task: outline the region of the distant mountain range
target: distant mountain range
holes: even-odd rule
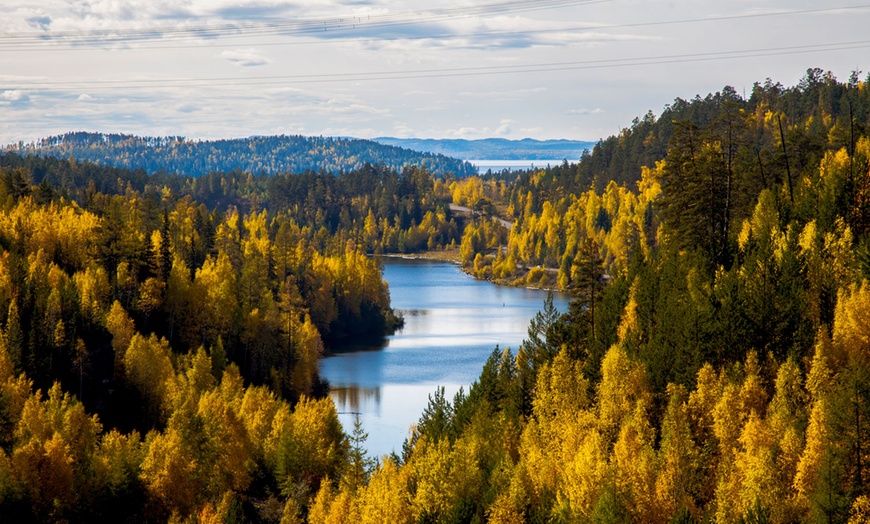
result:
[[[422,166],[437,175],[452,173],[463,177],[478,172],[468,161],[481,160],[579,160],[584,150],[591,148],[595,143],[569,140],[509,140],[496,138],[475,140],[451,139],[404,139],[387,137],[368,140],[340,137],[268,136],[209,141],[191,140],[180,137],[142,137],[133,135],[74,132],[45,138],[28,144],[22,143],[7,146],[4,150],[45,157],[70,158],[118,168],[141,169],[150,174],[161,172],[197,176],[213,172],[243,171],[256,174],[299,173],[310,171],[335,173],[360,169],[366,164],[377,164],[399,170],[410,165]]]
[[[427,139],[380,137],[372,140],[379,143],[434,154],[439,154],[471,161],[476,160],[559,160],[578,161],[584,151],[593,147],[595,142],[568,140],[537,140],[531,139],[513,140],[494,138],[472,140],[458,139]]]
[[[228,172],[237,170],[256,174],[299,173],[308,171],[336,173],[361,169],[365,164],[376,164],[400,170],[409,165],[423,166],[434,174],[452,173],[463,177],[477,173],[471,164],[442,154],[416,151],[368,140],[345,138],[290,136],[267,136],[212,141],[190,140],[180,137],[142,137],[130,135],[75,132],[46,138],[27,144],[21,143],[8,146],[4,149],[24,155],[32,154],[44,157],[71,158],[107,166],[130,169],[141,169],[150,174],[158,172],[175,173],[182,175],[199,176],[212,172]]]

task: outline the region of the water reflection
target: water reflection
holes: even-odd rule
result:
[[[337,407],[346,428],[351,428],[357,411],[369,436],[368,447],[372,455],[379,456],[394,450],[399,451],[410,426],[418,421],[431,393],[441,385],[450,399],[462,386],[466,389],[478,376],[485,361],[497,345],[516,349],[526,336],[529,321],[543,305],[547,292],[495,285],[470,278],[452,264],[428,261],[385,258],[382,262],[386,279],[390,287],[392,305],[404,314],[405,324],[402,330],[384,340],[341,348],[320,362],[321,375],[333,385],[331,395]],[[557,295],[554,301],[560,312],[567,309],[567,296]]]
[[[331,395],[339,412],[350,414],[360,413],[364,411],[379,414],[381,395],[380,387],[362,387],[354,386],[352,387],[333,387],[331,390]]]
[[[408,437],[411,426],[417,423],[430,395],[439,387],[444,386],[447,398],[452,399],[461,387],[468,387],[453,383],[438,384],[430,383],[421,384],[388,384],[375,388],[364,388],[350,387],[331,390],[331,394],[345,431],[349,432],[358,416],[369,437],[367,443],[368,453],[375,459],[394,451],[400,455],[403,441]],[[355,390],[360,393],[350,393]]]

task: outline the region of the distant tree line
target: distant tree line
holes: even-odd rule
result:
[[[377,164],[400,170],[408,166],[423,167],[433,173],[463,176],[473,174],[475,169],[466,162],[438,154],[421,153],[368,140],[332,137],[280,136],[268,136],[208,141],[186,139],[182,137],[140,137],[131,135],[76,132],[42,139],[32,143],[12,145],[6,149],[26,155],[30,154],[88,161],[101,165],[143,170],[148,173],[174,173],[182,175],[199,176],[212,172],[228,172],[237,170],[255,174],[301,173],[307,171],[334,173],[361,169],[365,164]]]

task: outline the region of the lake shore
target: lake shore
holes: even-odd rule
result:
[[[451,247],[435,250],[415,253],[403,254],[389,253],[391,254],[378,254],[379,257],[410,259],[428,260],[451,263],[461,266],[461,259],[459,247]]]
[[[567,293],[568,291],[538,283],[528,283],[526,277],[530,268],[525,268],[519,273],[510,278],[494,279],[482,279],[476,276],[470,267],[463,266],[458,246],[451,248],[447,248],[423,252],[407,254],[379,254],[378,257],[407,259],[410,260],[426,260],[450,263],[458,266],[466,274],[479,281],[519,288]],[[553,273],[552,278],[555,279],[555,274],[559,270],[556,268],[544,268],[547,273]]]

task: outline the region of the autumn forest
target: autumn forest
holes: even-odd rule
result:
[[[123,168],[82,158],[90,135],[75,134],[0,153],[0,518],[3,522],[522,523],[625,522],[654,523],[870,522],[870,80],[855,72],[846,81],[812,68],[791,88],[767,79],[742,97],[732,88],[666,105],[658,117],[651,111],[571,162],[533,170],[470,175],[465,165],[445,158],[340,164],[342,140],[316,140],[323,168],[211,170],[193,175],[160,166],[161,157],[196,166],[178,150],[181,140],[115,137],[125,147]],[[457,261],[470,276],[500,284],[562,290],[574,297],[565,313],[544,302],[519,349],[495,349],[472,386],[450,399],[437,388],[399,453],[375,458],[366,452],[364,426],[342,427],[317,359],[341,342],[388,335],[403,326],[378,267],[378,255],[414,253]],[[288,139],[258,139],[252,165],[262,166]],[[234,158],[253,149],[220,150]]]

